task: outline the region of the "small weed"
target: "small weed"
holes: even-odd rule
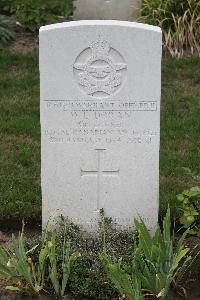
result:
[[[186,228],[190,227],[190,233],[200,235],[200,187],[196,186],[184,191],[180,194],[177,195],[178,207],[180,214],[180,223]]]

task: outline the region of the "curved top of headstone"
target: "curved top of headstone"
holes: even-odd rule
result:
[[[130,27],[140,29],[148,30],[157,32],[161,32],[161,28],[160,27],[146,24],[134,22],[125,21],[111,20],[82,20],[80,21],[75,21],[58,23],[44,26],[40,27],[40,32],[42,31],[46,31],[64,28],[74,27],[83,26],[111,26]]]

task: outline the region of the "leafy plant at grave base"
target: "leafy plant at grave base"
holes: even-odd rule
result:
[[[112,261],[106,253],[105,251],[102,255],[101,253],[101,259],[105,269],[108,278],[117,291],[119,292],[121,296],[128,300],[142,300],[143,298],[142,296],[141,285],[140,281],[134,275],[132,276],[124,269],[121,267],[120,263],[116,264],[113,264]]]
[[[9,41],[14,38],[14,32],[11,28],[10,23],[10,19],[7,17],[3,15],[0,15],[0,49]]]
[[[138,242],[135,242],[134,249],[132,256],[132,264],[128,266],[122,266],[120,262],[117,264],[113,264],[108,256],[107,256],[105,248],[101,255],[101,259],[108,276],[108,277],[114,285],[117,290],[129,300],[137,299],[133,293],[139,289],[140,283],[142,288],[158,298],[166,299],[170,286],[176,279],[180,271],[184,271],[188,264],[191,258],[189,255],[189,249],[183,246],[183,242],[188,232],[187,229],[180,239],[175,249],[173,249],[173,235],[171,235],[171,230],[170,211],[169,208],[163,221],[163,230],[158,226],[155,233],[151,235],[146,226],[142,220],[135,220],[135,224],[138,234]]]
[[[92,299],[109,300],[115,298],[116,294],[116,290],[109,283],[100,259],[99,254],[102,250],[102,236],[101,225],[99,225],[99,235],[92,235],[82,231],[76,225],[70,224],[69,234],[73,247],[81,253],[81,257],[75,262],[72,274],[69,285],[70,292],[71,290],[75,296],[83,296],[87,299]],[[108,252],[113,260],[118,260],[122,255],[123,259],[123,262],[130,263],[133,244],[132,242],[133,238],[129,231],[118,231],[113,225],[110,219],[105,219],[106,225],[107,225],[105,230],[107,237]]]
[[[185,190],[180,194],[177,195],[178,207],[180,214],[180,223],[186,228],[190,227],[190,233],[200,235],[200,186],[196,186],[186,190]]]
[[[185,231],[179,240],[175,248],[173,246],[174,233],[171,235],[171,230],[170,209],[168,208],[166,215],[163,221],[163,227],[162,232],[159,225],[152,237],[147,228],[142,220],[139,221],[135,220],[135,225],[139,235],[138,247],[136,247],[133,256],[133,263],[132,267],[137,276],[141,281],[142,287],[150,291],[159,298],[166,299],[170,286],[176,279],[180,272],[183,273],[184,269],[188,266],[189,261],[191,260],[191,256],[189,256],[189,248],[185,248],[183,243],[188,233],[188,230]]]
[[[14,15],[14,17],[17,21],[21,22],[24,27],[28,30],[34,32],[38,30],[41,25],[43,25],[57,22],[65,17],[72,15],[73,11],[73,1],[71,0],[29,0],[23,1],[25,0],[15,0],[11,7],[11,11]]]
[[[79,255],[77,252],[71,253],[70,244],[66,237],[66,224],[65,227],[64,236],[60,245],[62,246],[61,251],[61,257],[58,253],[58,244],[55,232],[50,234],[50,240],[46,229],[42,237],[42,243],[34,246],[30,250],[26,251],[24,236],[24,226],[23,224],[22,231],[17,240],[13,234],[12,239],[12,245],[13,251],[9,251],[2,247],[0,247],[0,278],[5,280],[6,284],[5,289],[15,292],[25,292],[37,294],[41,292],[45,292],[47,287],[50,289],[55,290],[55,293],[59,296],[63,296],[68,282],[73,264]],[[49,286],[49,277],[52,284]]]
[[[66,238],[67,231],[67,227],[65,223],[64,236],[64,237],[62,245],[62,260],[60,268],[59,266],[59,262],[57,257],[58,251],[57,246],[58,248],[58,245],[57,236],[55,232],[52,234],[51,239],[48,243],[48,255],[50,263],[49,264],[49,276],[55,292],[57,296],[63,296],[65,292],[73,265],[76,260],[80,255],[78,252],[73,252],[75,253],[70,254],[70,240],[69,242]]]
[[[46,237],[44,238],[38,258],[38,262],[37,264],[32,261],[31,256],[36,249],[40,245],[36,245],[27,252],[25,248],[24,233],[24,223],[23,225],[21,234],[20,232],[17,240],[13,234],[12,237],[12,244],[13,252],[7,250],[2,247],[0,249],[0,277],[7,280],[5,281],[10,284],[4,287],[9,290],[16,291],[29,291],[35,293],[39,293],[43,289],[44,285],[44,281],[45,271],[47,256],[47,248]]]
[[[142,4],[140,21],[150,24],[160,26],[163,31],[163,36],[164,50],[172,56],[178,57],[182,57],[185,53],[189,53],[194,54],[195,52],[200,56],[200,0],[181,0],[183,1],[175,0],[144,0]]]

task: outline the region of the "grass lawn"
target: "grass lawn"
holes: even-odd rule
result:
[[[25,55],[13,54],[3,50],[0,54],[0,135],[1,139],[0,148],[0,220],[25,218],[26,217],[39,220],[41,216],[40,164],[40,135],[39,112],[39,83],[38,54]],[[195,57],[181,60],[169,59],[163,59],[162,81],[161,138],[160,169],[160,215],[162,216],[169,202],[175,211],[176,194],[180,192],[185,188],[200,184],[200,59]]]

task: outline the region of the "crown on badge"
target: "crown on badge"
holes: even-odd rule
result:
[[[100,40],[99,38],[99,40],[92,43],[91,47],[93,55],[98,56],[105,56],[105,55],[107,56],[109,52],[110,48],[110,46],[108,42],[104,40]]]

